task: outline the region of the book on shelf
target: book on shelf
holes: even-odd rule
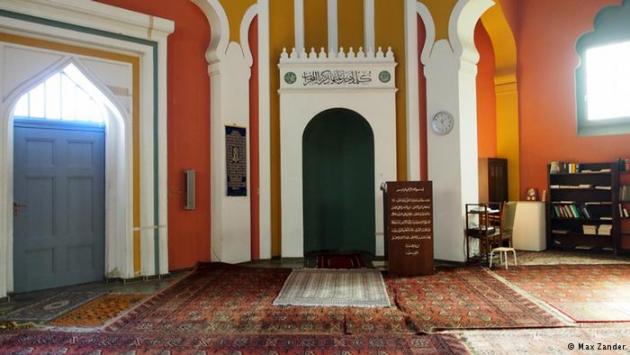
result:
[[[624,185],[620,187],[619,200],[619,201],[624,202],[630,202],[630,185]]]
[[[552,233],[555,234],[560,234],[565,235],[569,234],[569,231],[564,229],[552,229]]]
[[[621,204],[618,205],[619,210],[619,214],[620,218],[630,218],[630,214],[627,208],[626,208]]]
[[[597,190],[612,190],[612,187],[610,186],[595,186],[594,188]]]
[[[594,225],[583,225],[582,227],[584,236],[585,235],[597,235],[598,230],[598,227]]]
[[[601,224],[597,229],[597,235],[608,236],[610,236],[612,231],[612,227],[614,227],[610,224]]]

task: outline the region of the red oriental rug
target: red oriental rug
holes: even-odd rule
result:
[[[505,270],[495,270],[497,274],[516,286],[542,300],[577,322],[630,322],[630,265],[555,265],[553,266],[538,266],[516,267]]]
[[[294,334],[305,335],[326,334],[330,335],[391,334],[414,334],[407,326],[403,313],[395,307],[376,309],[364,309],[345,307],[320,307],[276,306],[272,304],[282,287],[291,270],[287,269],[254,268],[234,266],[223,264],[207,264],[200,267],[192,274],[171,287],[163,291],[136,308],[108,327],[109,331],[137,334],[151,334],[157,329],[168,334],[202,334],[206,335],[259,334]]]
[[[367,267],[361,255],[357,253],[352,254],[322,254],[316,255],[316,264],[317,268],[345,269],[362,268]]]
[[[205,335],[201,336],[191,336],[161,333],[159,329],[150,334],[76,333],[24,331],[20,332],[0,333],[0,353],[40,353],[53,354],[78,353],[103,354],[120,353],[133,351],[135,355],[172,353],[183,354],[197,354],[201,353],[224,354],[348,354],[468,354],[467,350],[454,335],[432,335],[418,336],[374,335],[356,336],[304,335],[252,336],[244,335],[222,336]]]
[[[395,295],[395,302],[418,332],[430,332],[443,329],[520,328],[561,327],[563,323],[480,268],[462,268],[464,269],[441,270],[430,276],[407,278],[387,277],[386,282]]]

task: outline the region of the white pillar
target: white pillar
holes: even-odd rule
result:
[[[474,32],[475,26],[482,13],[494,3],[490,0],[459,0],[451,16],[449,31],[449,41],[443,39],[435,43],[425,67],[425,75],[427,79],[428,127],[428,162],[429,178],[434,184],[434,198],[435,259],[459,262],[465,262],[465,243],[464,232],[466,227],[464,218],[465,204],[478,202],[478,166],[476,99],[476,79],[479,56],[474,45]],[[454,127],[448,135],[439,135],[431,130],[431,118],[440,111],[447,111],[455,117]]]
[[[260,232],[260,259],[271,259],[271,172],[270,149],[271,145],[270,130],[270,98],[271,94],[269,85],[264,84],[269,82],[270,78],[269,35],[269,7],[268,0],[258,0],[259,12],[258,24],[259,28],[258,54],[259,60],[259,167],[260,171],[259,176],[259,210]]]
[[[295,42],[295,46],[297,53],[301,53],[305,46],[305,41],[304,18],[304,0],[294,0],[294,20]]]
[[[407,141],[407,178],[411,181],[416,181],[420,179],[420,135],[419,92],[419,58],[418,41],[417,0],[405,0],[405,41],[406,71],[407,75],[406,86],[406,109]]]
[[[211,260],[232,263],[244,262],[251,260],[251,248],[250,197],[252,193],[248,187],[247,196],[241,197],[227,197],[226,155],[225,126],[232,126],[243,127],[247,129],[247,179],[251,179],[249,148],[250,144],[249,109],[249,88],[250,68],[239,44],[231,42],[228,47],[224,57],[209,65],[209,73],[211,77],[211,172],[211,227],[212,231],[211,250]]]
[[[375,50],[375,19],[374,0],[364,0],[364,45],[366,52],[370,50]]]
[[[333,54],[337,53],[338,46],[338,4],[337,0],[327,0],[327,11],[328,33],[328,42],[329,54]]]

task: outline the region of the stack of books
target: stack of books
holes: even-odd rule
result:
[[[597,226],[593,225],[583,225],[583,234],[586,235],[597,235]]]
[[[608,224],[603,224],[598,227],[598,229],[597,234],[603,236],[610,236],[611,234],[612,229],[612,225]]]

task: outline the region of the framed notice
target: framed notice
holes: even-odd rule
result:
[[[246,128],[229,126],[225,126],[226,158],[227,190],[227,196],[247,196],[247,153]]]
[[[389,273],[408,276],[431,275],[434,271],[433,254],[433,209],[432,182],[428,181],[420,182],[387,182],[383,187],[384,196],[385,232]]]

